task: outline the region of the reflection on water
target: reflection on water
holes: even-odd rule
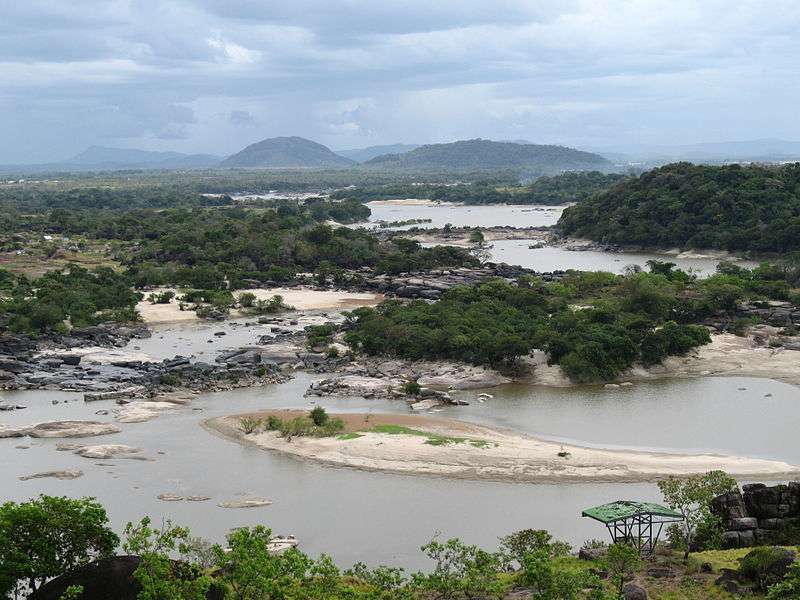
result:
[[[142,447],[153,461],[116,460],[96,462],[54,449],[59,440],[0,439],[0,483],[4,499],[22,500],[39,493],[95,496],[107,506],[117,529],[146,513],[189,525],[199,535],[218,540],[232,527],[265,523],[277,532],[297,535],[306,552],[331,552],[343,566],[358,561],[425,566],[417,550],[438,530],[491,548],[499,535],[526,527],[546,528],[575,543],[604,534],[595,523],[579,518],[581,508],[620,498],[658,500],[657,488],[647,484],[581,484],[537,485],[466,481],[384,474],[321,466],[230,442],[200,428],[201,419],[265,407],[310,407],[303,394],[313,376],[301,373],[285,385],[222,392],[200,396],[188,407],[170,411],[148,423],[122,425],[123,433],[92,439],[88,443],[120,443]],[[514,385],[495,390],[495,400],[452,408],[437,414],[592,443],[687,449],[716,449],[798,461],[795,432],[800,412],[797,388],[766,380],[726,378],[711,378],[650,383],[613,391],[595,388],[553,389]],[[59,419],[108,419],[93,413],[114,407],[113,402],[58,402],[78,395],[41,391],[2,393],[1,399],[29,406],[26,410],[0,414],[0,423],[23,423]],[[317,401],[331,411],[407,412],[406,403],[376,400],[327,398]],[[273,499],[273,506],[246,510],[221,509],[215,505],[245,492]],[[43,479],[20,482],[16,477],[44,470],[82,468],[86,476],[70,481]],[[164,503],[154,498],[163,492],[212,496],[209,502]]]

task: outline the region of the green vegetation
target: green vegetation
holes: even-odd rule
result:
[[[279,432],[281,436],[290,441],[294,437],[302,436],[317,437],[327,437],[338,436],[344,429],[344,422],[338,418],[330,418],[323,407],[318,406],[311,410],[308,415],[300,416],[285,420],[275,415],[270,415],[265,422],[261,419],[249,417],[242,417],[239,421],[240,427],[245,434],[256,433],[263,429]]]
[[[66,319],[73,326],[86,326],[105,321],[137,321],[135,306],[141,295],[131,291],[131,279],[104,266],[91,271],[73,264],[65,272],[52,271],[33,281],[22,275],[15,275],[0,268],[0,330],[6,329],[18,333],[37,334],[48,331],[67,332]]]
[[[7,502],[0,507],[0,597],[14,596],[26,589],[34,591],[49,579],[70,571],[88,563],[97,558],[111,555],[119,542],[118,538],[108,526],[108,519],[105,509],[91,498],[75,499],[42,495],[36,499],[21,503]]]
[[[722,523],[711,513],[710,506],[713,498],[738,488],[737,481],[722,471],[711,471],[704,474],[682,478],[670,477],[657,483],[667,505],[684,516],[683,524],[671,526],[668,531],[672,545],[685,548],[684,559],[688,559],[690,550],[699,543],[712,548],[719,548],[721,539]]]
[[[753,165],[704,166],[678,163],[648,171],[639,177],[627,180],[609,190],[566,210],[557,225],[563,234],[589,238],[609,243],[650,247],[712,248],[733,251],[772,252],[782,253],[800,250],[800,163],[776,167]]]
[[[447,436],[430,432],[415,429],[400,425],[388,424],[377,424],[369,430],[371,432],[392,435],[404,435],[417,436],[425,438],[425,444],[436,446],[440,446],[454,444],[469,443],[475,447],[484,448],[490,446],[489,442],[479,439],[460,437]]]
[[[587,562],[570,555],[570,545],[555,540],[544,530],[524,530],[502,538],[495,552],[455,539],[434,539],[420,548],[430,563],[430,570],[407,573],[401,568],[381,566],[370,568],[361,563],[342,571],[327,554],[314,559],[296,548],[274,554],[272,530],[262,525],[233,529],[221,545],[192,537],[190,531],[167,520],[157,527],[146,517],[137,523],[127,523],[120,551],[140,558],[134,576],[139,600],[204,600],[209,597],[231,600],[427,600],[502,599],[513,590],[525,592],[540,600],[618,600],[622,583],[632,577],[648,591],[648,597],[658,600],[727,600],[734,597],[712,584],[720,569],[739,567],[740,577],[749,577],[757,592],[751,597],[778,600],[797,598],[800,564],[795,562],[782,579],[769,567],[782,557],[779,549],[761,548],[697,553],[687,565],[665,550],[656,554],[655,563],[677,571],[678,577],[662,579],[648,577],[636,552],[626,545],[610,545],[604,558]],[[110,531],[105,510],[92,499],[74,500],[44,496],[28,502],[3,504],[0,511],[0,597],[28,597],[47,580],[69,574],[98,557],[112,557],[120,540]],[[80,585],[71,585],[63,598],[78,599],[84,596]],[[702,573],[699,565],[708,562],[714,572]],[[604,581],[597,574],[608,573]]]
[[[800,277],[800,268],[786,264],[745,269],[723,262],[715,275],[701,280],[674,268],[674,264],[650,260],[650,273],[634,271],[620,276],[601,272],[571,273],[557,282],[544,282],[535,278],[524,278],[515,285],[499,280],[472,287],[451,288],[436,303],[387,301],[374,308],[360,308],[349,313],[345,328],[345,340],[354,350],[373,355],[396,356],[409,359],[448,359],[505,368],[518,366],[516,360],[539,348],[547,353],[550,364],[558,364],[573,381],[584,383],[612,380],[634,364],[655,365],[672,355],[680,355],[711,340],[708,329],[698,324],[709,318],[728,318],[732,328],[738,326],[733,316],[739,301],[797,300],[793,287]]]

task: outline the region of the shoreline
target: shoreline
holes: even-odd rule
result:
[[[612,450],[557,443],[505,429],[427,416],[370,414],[371,426],[401,421],[402,425],[416,424],[417,434],[391,434],[360,430],[359,436],[351,439],[294,437],[290,443],[273,432],[245,434],[237,427],[240,414],[204,420],[201,425],[205,430],[235,442],[281,453],[300,460],[310,461],[329,466],[406,475],[429,475],[459,479],[524,483],[624,483],[653,482],[671,476],[685,476],[720,468],[740,479],[780,480],[798,475],[800,467],[780,461],[715,454],[678,454],[637,450]],[[461,442],[434,445],[426,442],[425,434],[463,438]],[[365,418],[366,414],[351,414],[330,417]],[[275,410],[246,414],[250,416],[276,414]],[[562,450],[570,454],[566,459],[557,455]]]

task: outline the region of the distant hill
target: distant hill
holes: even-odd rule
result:
[[[273,168],[309,167],[327,168],[336,167],[345,167],[353,165],[354,161],[334,153],[330,149],[323,145],[304,138],[294,136],[270,138],[250,145],[239,152],[228,157],[219,164],[223,167],[250,167]]]
[[[348,158],[357,162],[365,162],[379,156],[387,154],[401,154],[417,149],[419,145],[402,144],[398,144],[370,146],[365,148],[345,150],[336,150],[335,153],[341,156]]]
[[[371,159],[364,164],[371,167],[394,169],[443,170],[497,170],[510,168],[528,170],[540,173],[553,173],[565,170],[602,170],[612,168],[612,163],[599,155],[570,148],[552,145],[519,144],[511,142],[498,142],[481,139],[474,139],[442,144],[425,145],[404,154],[388,154]]]
[[[683,161],[690,161],[696,163],[717,164],[739,162],[792,162],[800,160],[800,142],[769,138],[761,139],[725,142],[709,142],[680,145],[656,145],[640,144],[616,147],[598,148],[596,151],[618,162],[644,162],[651,165],[657,165]]]
[[[114,148],[98,146],[90,146],[86,150],[71,158],[56,164],[62,168],[90,169],[154,168],[159,169],[192,168],[214,167],[219,163],[220,157],[204,154],[186,154],[175,152],[159,152],[134,149]]]
[[[778,166],[747,165],[695,165],[684,162],[653,169],[639,176],[623,180],[611,188],[565,210],[557,225],[563,234],[615,244],[657,248],[721,249],[730,251],[781,252],[800,251],[800,163]]]

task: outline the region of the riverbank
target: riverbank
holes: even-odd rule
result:
[[[333,466],[411,475],[431,475],[463,479],[532,483],[577,482],[651,482],[670,476],[684,476],[720,468],[739,478],[757,477],[769,479],[782,479],[800,473],[800,467],[783,462],[743,457],[708,454],[673,454],[627,450],[605,450],[558,444],[511,431],[458,421],[413,415],[361,414],[330,415],[345,419],[345,431],[341,436],[323,438],[295,437],[289,442],[272,431],[244,434],[239,426],[240,414],[203,421],[203,427],[237,442],[284,453],[299,458]],[[245,415],[265,419],[270,415],[298,416],[300,411],[263,411]]]

